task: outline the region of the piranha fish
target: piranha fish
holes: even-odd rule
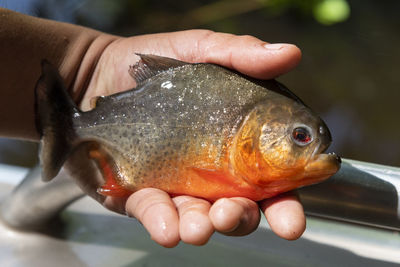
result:
[[[49,63],[42,63],[43,73],[36,86],[36,117],[38,130],[41,135],[41,150],[40,155],[43,180],[50,180],[55,177],[68,158],[78,150],[83,151],[80,161],[93,161],[102,180],[96,193],[105,196],[124,197],[141,188],[154,187],[165,191],[172,195],[189,195],[204,198],[212,201],[222,197],[246,197],[256,201],[274,196],[283,192],[322,181],[337,172],[340,167],[340,158],[334,154],[323,154],[331,142],[331,135],[325,123],[296,96],[281,84],[274,80],[259,81],[216,65],[200,63],[193,64],[159,56],[138,54],[140,61],[129,68],[129,72],[138,85],[129,91],[95,99],[92,111],[81,112],[70,98],[59,74]],[[86,164],[75,168],[72,163],[71,169],[84,168]]]

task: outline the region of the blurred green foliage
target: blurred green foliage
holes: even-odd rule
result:
[[[322,25],[331,25],[343,22],[350,17],[350,6],[346,0],[187,0],[183,1],[169,0],[121,0],[117,2],[109,0],[87,0],[82,2],[76,17],[78,23],[89,26],[98,25],[99,29],[104,30],[119,28],[122,29],[116,33],[124,33],[122,28],[133,25],[141,33],[177,30],[193,28],[202,28],[214,25],[222,24],[225,26],[217,30],[235,32],[235,22],[239,17],[256,12],[263,15],[266,19],[283,17],[288,15],[295,18],[303,20],[313,20]]]
[[[298,12],[304,16],[311,16],[315,18],[319,23],[326,25],[331,25],[337,23],[342,22],[349,18],[350,14],[350,6],[346,0],[279,0],[260,0],[265,5],[269,12],[274,13],[277,15],[281,15],[289,10],[294,10]]]
[[[22,1],[36,4],[31,10],[40,16],[79,24],[111,33],[125,36],[199,28],[244,35],[252,35],[269,42],[294,43],[303,50],[303,58],[301,64],[294,70],[278,78],[298,95],[311,107],[324,118],[331,130],[333,137],[332,150],[344,157],[390,165],[400,166],[400,128],[398,107],[400,78],[398,71],[400,37],[398,33],[400,26],[398,11],[400,7],[400,0],[379,1],[373,0],[118,0],[5,0],[9,8],[13,5],[20,7]]]
[[[324,0],[319,3],[313,8],[313,13],[316,20],[323,24],[331,25],[332,24],[344,21],[350,16],[350,8],[348,4],[345,0]]]

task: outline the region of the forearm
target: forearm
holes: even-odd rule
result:
[[[46,59],[58,68],[72,97],[78,101],[87,84],[98,58],[107,45],[113,41],[116,37],[83,27],[31,17],[0,8],[0,136],[38,140],[34,122],[34,91],[35,85],[41,73],[40,64],[42,60]]]

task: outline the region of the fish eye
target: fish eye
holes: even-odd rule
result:
[[[313,139],[310,130],[305,127],[297,127],[293,130],[292,134],[292,138],[294,142],[298,145],[303,146],[307,145],[312,142]]]

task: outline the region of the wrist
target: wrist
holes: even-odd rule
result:
[[[107,47],[119,37],[98,32],[97,36],[90,37],[82,35],[81,39],[89,38],[84,41],[78,42],[67,51],[63,61],[62,67],[60,69],[61,76],[65,77],[66,85],[71,96],[76,103],[79,104],[85,94],[87,89],[93,78],[93,76],[100,58]],[[76,51],[81,51],[81,55],[76,55]],[[82,47],[83,43],[87,44],[83,47]]]
[[[0,136],[37,140],[39,137],[34,124],[34,91],[36,83],[41,73],[41,61],[45,59],[52,63],[59,71],[73,99],[78,102],[80,97],[84,92],[86,84],[90,79],[92,70],[105,47],[117,37],[79,26],[37,18],[17,13],[0,7],[0,57],[2,61],[0,65],[0,83],[2,87],[0,91]]]

